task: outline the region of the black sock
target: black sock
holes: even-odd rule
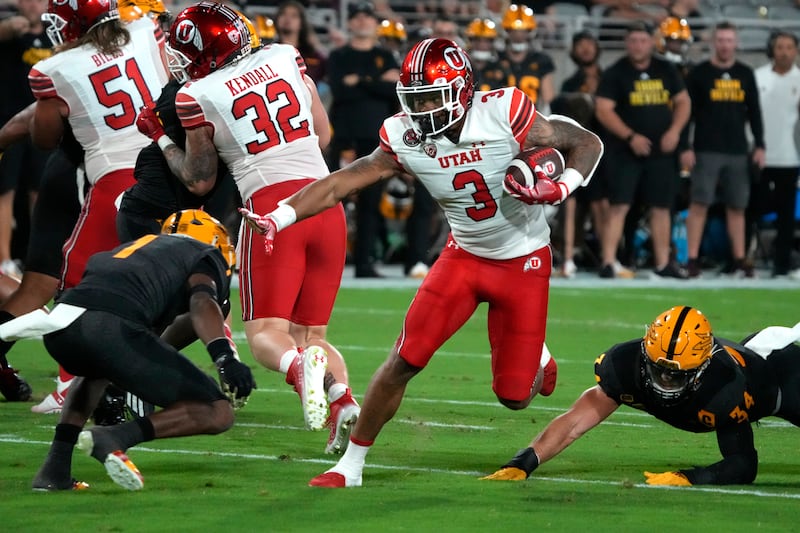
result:
[[[146,441],[153,440],[154,436],[154,432],[152,424],[148,418],[142,418],[114,426],[96,426],[91,429],[94,444],[91,455],[100,462],[104,462],[109,454],[119,450],[124,452],[129,448]]]
[[[6,354],[10,351],[11,347],[15,344],[15,341],[8,341],[0,340],[0,369],[4,369],[10,366],[6,357]],[[17,318],[6,310],[0,310],[0,324],[3,324],[15,318]]]
[[[55,435],[49,451],[44,463],[35,477],[33,483],[33,488],[53,490],[64,490],[72,487],[71,463],[74,447],[82,428],[68,424],[58,424],[55,429]]]

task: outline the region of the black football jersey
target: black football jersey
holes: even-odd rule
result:
[[[122,207],[124,211],[150,218],[162,219],[179,210],[201,208],[218,189],[223,180],[231,179],[227,167],[222,161],[218,160],[217,180],[213,189],[207,195],[199,196],[189,191],[171,171],[160,149],[154,142],[141,150],[135,165],[134,176],[137,181],[124,195]],[[182,84],[172,79],[163,89],[155,108],[166,133],[181,149],[185,149],[186,134],[177,116],[175,105],[175,97]]]
[[[715,336],[711,362],[700,378],[700,386],[683,401],[675,405],[665,406],[645,388],[642,371],[641,338],[615,345],[595,361],[595,372],[597,383],[607,395],[619,403],[644,411],[677,428],[693,432],[708,432],[732,425],[752,422],[773,414],[778,394],[777,380],[766,360],[741,345]]]
[[[94,310],[102,310],[145,325],[158,328],[169,324],[177,315],[188,311],[189,297],[187,279],[194,273],[208,274],[215,282],[217,290],[217,301],[221,306],[228,300],[230,288],[229,267],[217,248],[183,235],[147,235],[109,251],[95,254],[89,259],[83,278],[77,286],[65,292],[57,301]]]

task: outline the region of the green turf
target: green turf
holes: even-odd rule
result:
[[[30,482],[45,454],[57,417],[30,414],[31,404],[0,403],[4,420],[0,436],[0,531],[92,530],[97,532],[190,531],[496,531],[575,530],[606,531],[706,531],[796,531],[800,489],[800,461],[796,457],[798,429],[771,418],[754,430],[761,463],[757,483],[747,486],[677,489],[644,487],[642,471],[664,471],[719,460],[714,436],[686,434],[626,407],[523,482],[487,482],[476,479],[506,461],[593,382],[592,363],[612,343],[642,335],[648,321],[673,304],[696,305],[708,315],[716,334],[736,339],[770,324],[792,325],[799,320],[800,291],[636,289],[552,289],[547,341],[559,364],[558,388],[552,397],[535,399],[530,409],[515,413],[499,406],[491,392],[485,307],[438,353],[426,370],[413,380],[398,414],[387,426],[368,457],[363,488],[339,491],[308,488],[306,482],[335,462],[323,453],[327,434],[303,431],[298,399],[279,375],[256,368],[259,388],[246,408],[237,413],[237,424],[224,435],[157,441],[129,450],[147,480],[143,491],[129,494],[112,483],[99,463],[76,452],[72,474],[93,486],[87,492],[46,494],[30,492]],[[347,357],[353,390],[358,398],[393,342],[414,291],[404,289],[341,290],[329,335]],[[37,401],[52,389],[56,368],[38,341],[24,341],[11,352],[10,359],[32,383]],[[208,372],[212,367],[202,349],[194,345],[187,353]],[[243,340],[239,341],[243,358],[254,365]]]

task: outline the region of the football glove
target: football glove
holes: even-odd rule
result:
[[[259,215],[250,211],[245,208],[239,208],[240,213],[244,219],[246,224],[254,231],[264,236],[264,248],[267,255],[271,254],[274,248],[274,240],[277,233],[277,225],[273,217],[269,215]]]
[[[255,380],[249,367],[240,361],[231,353],[226,353],[214,361],[218,371],[223,391],[232,403],[235,409],[243,407],[247,402],[252,391],[256,386]]]
[[[566,197],[564,189],[556,182],[549,178],[539,166],[535,166],[534,171],[537,178],[535,186],[530,187],[519,184],[512,176],[511,174],[507,174],[503,182],[503,186],[506,192],[513,197],[529,205],[542,204],[549,204],[556,205],[562,202]]]
[[[532,447],[526,447],[518,452],[509,462],[493,474],[479,479],[484,480],[522,480],[527,479],[532,472],[539,466],[539,459]]]
[[[669,486],[692,486],[692,483],[687,479],[686,475],[680,472],[675,472],[653,473],[645,471],[644,474],[646,479],[646,483],[650,485]]]
[[[504,467],[490,475],[479,478],[482,480],[508,480],[512,481],[525,480],[528,476],[525,471],[515,467]]]
[[[155,111],[146,105],[140,109],[140,113],[136,120],[136,125],[139,131],[154,142],[158,142],[159,139],[165,135],[162,123]]]

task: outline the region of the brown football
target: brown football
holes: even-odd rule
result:
[[[534,186],[536,182],[536,177],[533,171],[534,167],[540,166],[546,175],[550,178],[557,181],[560,177],[565,167],[565,161],[563,156],[560,151],[552,147],[535,147],[524,150],[515,156],[507,170],[507,174],[510,174],[517,183],[530,187]]]

